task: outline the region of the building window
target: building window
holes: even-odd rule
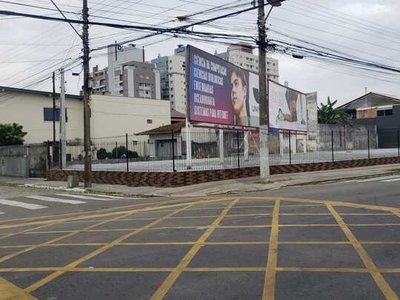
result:
[[[53,108],[50,108],[46,107],[43,109],[44,115],[44,121],[47,122],[53,122]],[[60,109],[58,108],[56,108],[55,113],[55,121],[59,122],[60,118]]]
[[[147,124],[152,124],[153,122],[153,120],[151,119],[147,119]]]
[[[377,112],[377,116],[381,117],[386,116],[391,116],[393,115],[393,111],[392,109],[389,109],[385,110],[378,110]]]
[[[151,93],[152,89],[151,88],[151,84],[141,83],[139,83],[139,87],[138,91],[139,97],[144,98],[151,98]]]

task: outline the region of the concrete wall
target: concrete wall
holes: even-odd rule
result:
[[[30,172],[29,167],[29,157],[23,156],[25,157],[9,156],[0,156],[0,175],[3,176],[24,177],[29,177]]]
[[[48,107],[53,108],[51,92],[47,95],[40,95],[15,92],[0,92],[0,96],[3,95],[2,99],[7,99],[7,101],[2,102],[0,106],[0,123],[19,123],[27,133],[25,137],[25,144],[36,143],[41,143],[45,141],[53,139],[53,122],[44,121],[44,115],[43,108]],[[83,138],[83,105],[81,100],[67,97],[66,102],[68,121],[66,125],[67,140],[71,140],[77,138]],[[56,139],[59,140],[59,122],[56,122]],[[56,104],[59,108],[59,101],[57,98]]]

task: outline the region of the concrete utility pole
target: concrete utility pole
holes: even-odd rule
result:
[[[53,72],[52,77],[53,91],[52,96],[53,104],[52,102],[53,110],[52,108],[53,126],[53,139],[52,154],[52,158],[53,164],[55,161],[55,152],[56,134],[56,102],[55,83],[55,72]]]
[[[83,95],[84,117],[84,182],[84,187],[88,188],[92,186],[92,161],[90,127],[90,104],[89,69],[89,43],[88,20],[88,7],[87,0],[83,0],[83,11],[82,9],[83,17],[83,32],[82,36],[83,44],[83,66],[84,76]]]
[[[62,169],[66,167],[66,120],[65,93],[65,86],[64,69],[60,69],[61,79],[60,103],[60,169]]]
[[[264,0],[258,0],[258,39],[259,61],[259,119],[260,127],[259,131],[260,147],[260,176],[262,179],[266,179],[270,177],[269,162],[268,135],[269,117],[269,102],[267,89],[266,72],[266,32],[265,23]]]
[[[266,31],[266,25],[265,27],[266,20],[264,8],[265,4],[264,0],[258,0],[257,5],[258,3],[258,39],[259,61],[259,119],[260,127],[259,131],[260,147],[260,175],[261,179],[266,179],[270,177],[269,162],[268,136],[269,118],[269,97],[267,89],[266,57],[266,48],[267,44],[266,39],[267,38]],[[274,6],[281,6],[281,2],[285,0],[266,0],[272,6],[267,16],[267,19]]]

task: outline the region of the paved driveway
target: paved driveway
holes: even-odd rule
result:
[[[50,218],[42,218],[0,223],[0,292],[44,299],[251,299],[397,299],[400,294],[400,210],[395,208],[303,199],[286,199],[244,196],[240,197],[189,199],[184,203],[170,204],[162,203],[156,207],[134,208]]]

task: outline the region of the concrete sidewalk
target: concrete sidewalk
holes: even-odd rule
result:
[[[172,188],[142,187],[133,187],[122,185],[93,184],[92,188],[85,190],[81,182],[79,188],[67,189],[67,183],[58,181],[47,181],[42,178],[27,178],[5,177],[0,176],[0,184],[59,190],[78,192],[86,192],[104,194],[116,194],[128,196],[144,197],[165,196],[180,196],[184,195],[199,196],[238,193],[263,191],[277,189],[290,186],[313,184],[328,182],[381,176],[393,174],[400,174],[400,164],[385,165],[325,171],[298,173],[277,175],[272,175],[269,181],[264,182],[257,177],[246,178],[231,180],[211,182],[188,186]]]

